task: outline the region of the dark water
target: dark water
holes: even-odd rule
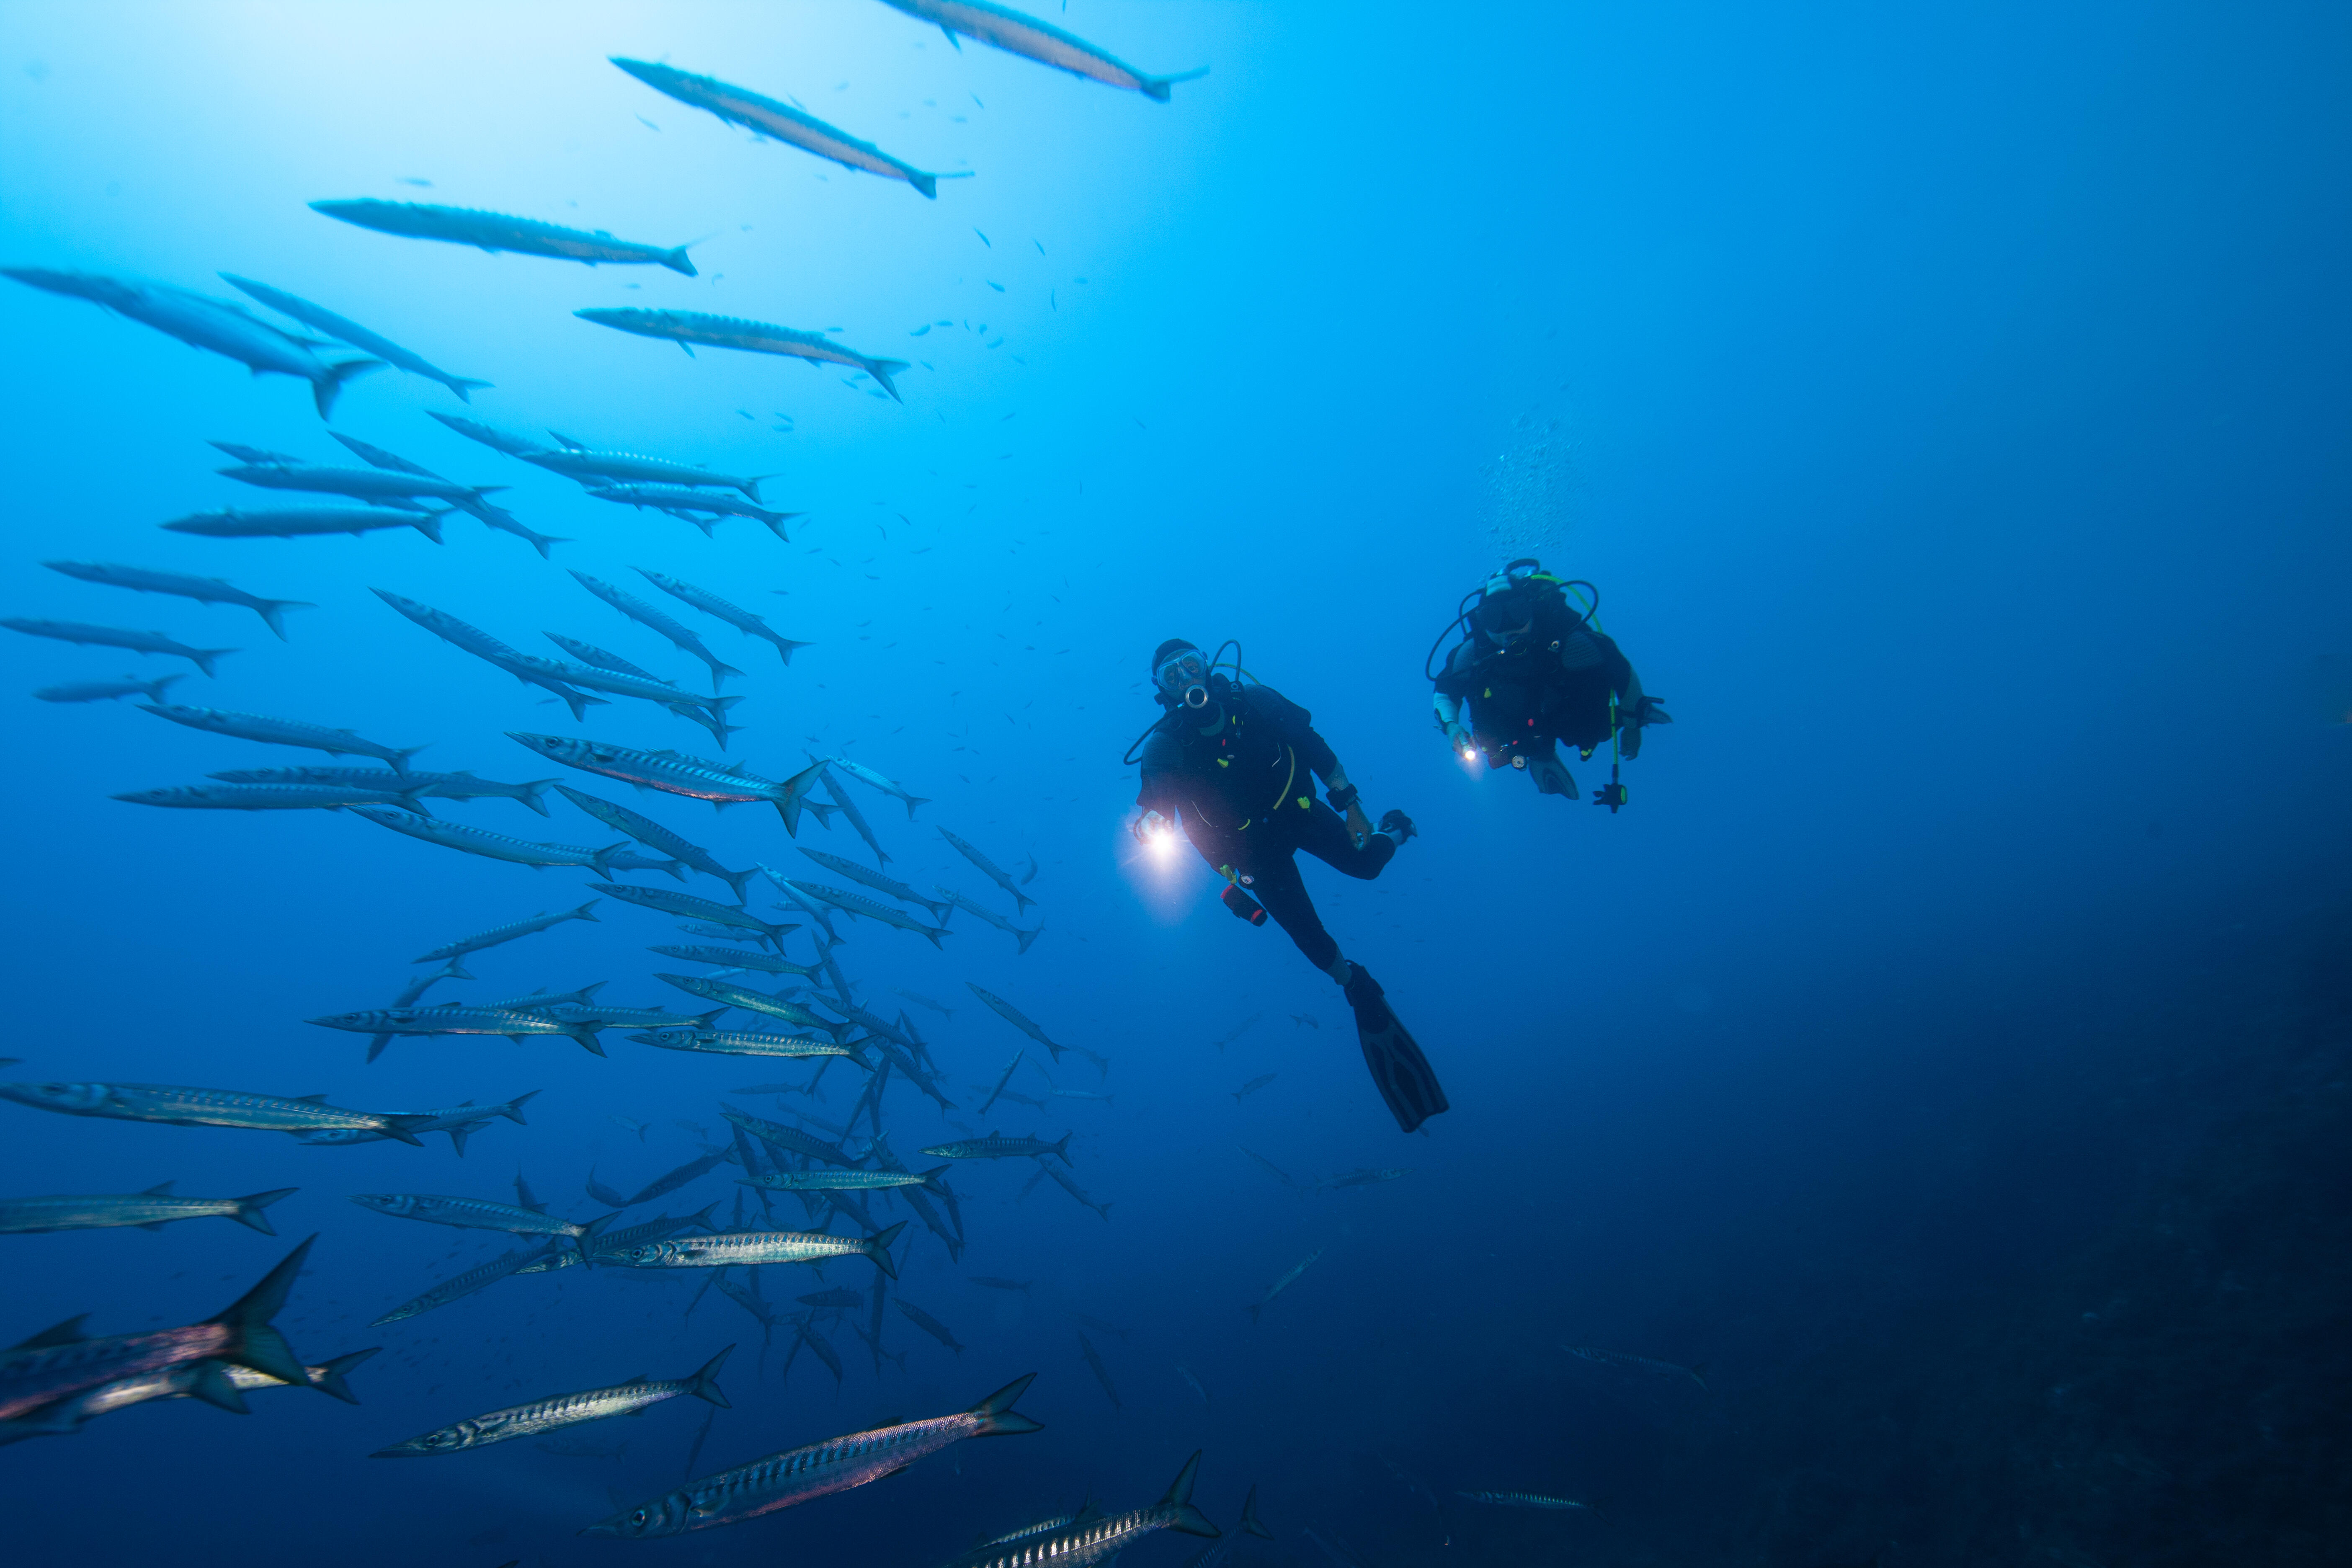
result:
[[[784,669],[769,647],[666,602],[747,675],[731,756],[770,777],[844,752],[933,800],[857,795],[904,879],[1005,901],[932,832],[1035,859],[1045,934],[1027,954],[961,915],[944,951],[858,922],[838,957],[868,1005],[914,1009],[963,1109],[898,1088],[885,1119],[902,1152],[950,1135],[1023,1043],[964,990],[973,981],[1103,1054],[1053,1081],[1117,1097],[986,1119],[1007,1132],[1072,1131],[1076,1175],[1108,1224],[1048,1184],[984,1165],[959,1174],[970,1245],[960,1264],[915,1225],[903,1297],[970,1346],[959,1358],[892,1313],[874,1360],[845,1324],[840,1384],[693,1283],[572,1269],[367,1327],[427,1284],[501,1250],[503,1237],[402,1223],[346,1196],[410,1190],[505,1199],[518,1170],[563,1213],[599,1213],[586,1176],[629,1190],[692,1157],[730,1089],[796,1073],[611,1044],[362,1038],[303,1021],[390,1001],[436,943],[586,897],[585,876],[460,857],[335,813],[184,813],[108,798],[222,770],[328,762],[156,721],[128,705],[21,702],[6,774],[16,865],[7,1053],[47,1077],[281,1093],[371,1109],[539,1092],[528,1125],[449,1144],[301,1148],[282,1136],[1,1113],[0,1191],[296,1187],[271,1239],[215,1222],[7,1238],[1,1336],[85,1311],[100,1333],[200,1320],[316,1231],[281,1319],[313,1360],[372,1345],[355,1409],[301,1391],[257,1394],[250,1417],[157,1403],[0,1451],[10,1558],[187,1563],[942,1563],[977,1537],[1095,1499],[1152,1500],[1197,1447],[1201,1503],[1228,1531],[1258,1486],[1273,1540],[1241,1559],[1829,1564],[2340,1563],[2347,1447],[2344,18],[2322,6],[1429,8],[1103,4],[1051,18],[1154,70],[1213,73],[1156,105],[862,6],[17,5],[0,50],[5,258],[226,293],[232,270],[315,300],[494,383],[462,410],[439,386],[383,372],[352,384],[333,426],[499,497],[570,544],[543,564],[521,542],[454,517],[441,548],[415,534],[220,542],[157,531],[191,510],[284,501],[228,482],[208,438],[344,462],[304,388],[10,284],[8,614],[164,630],[240,649],[177,698],[430,744],[419,765],[539,778],[509,729],[709,752],[708,737],[640,702],[573,723],[366,591],[436,605],[540,655],[551,628],[699,687],[703,672],[582,591],[644,567],[695,582],[814,643]],[[1337,991],[1276,934],[1231,920],[1205,870],[1137,857],[1120,752],[1153,713],[1143,667],[1163,637],[1241,639],[1260,677],[1308,706],[1377,810],[1411,810],[1423,831],[1379,882],[1307,873],[1346,951],[1374,968],[1456,1109],[1400,1136],[1367,1085]],[[1531,552],[1601,587],[1603,620],[1676,717],[1628,773],[1617,816],[1469,774],[1430,730],[1419,660],[1464,589]],[[1039,1436],[971,1444],[879,1485],[734,1529],[634,1544],[573,1531],[677,1484],[706,1408],[686,1401],[570,1435],[613,1458],[520,1444],[415,1464],[371,1450],[465,1415],[635,1374],[678,1375],[737,1342],[698,1473],[895,1417],[955,1410],[1038,1373]],[[776,477],[762,493],[803,516],[784,544],[748,520],[696,530],[579,490],[446,432],[426,410]],[[936,202],[778,145],[757,145],[603,63],[665,59],[779,94],[925,167],[976,175]],[[403,241],[329,222],[318,198],[394,199],[488,208],[672,246],[698,239],[698,278]],[[683,1006],[646,945],[682,938],[663,917],[610,903],[474,963],[435,1001],[605,984],[613,1001]],[[607,332],[569,313],[643,305],[737,313],[920,363],[898,404],[791,363]],[[273,640],[250,614],[91,586],[41,570],[49,558],[179,570],[305,601]],[[774,813],[629,799],[732,866],[795,862]],[[17,690],[183,663],[11,637]],[[500,833],[603,845],[561,804],[446,803],[441,816]],[[1498,1511],[1456,1491],[1523,1490],[1597,1500],[1606,1516]],[[1303,1196],[1238,1150],[1305,1177],[1381,1166],[1410,1174]],[[870,1280],[865,1263],[769,1271],[769,1295]],[[1564,1344],[1687,1365],[1707,1387],[1569,1358]],[[1305,1256],[1321,1257],[1254,1325],[1242,1310]],[[732,1166],[666,1201],[732,1205]],[[832,1073],[814,1114],[839,1121],[855,1090]],[[797,843],[865,858],[843,825]],[[1139,1561],[1173,1564],[1197,1547],[1148,1540]]]

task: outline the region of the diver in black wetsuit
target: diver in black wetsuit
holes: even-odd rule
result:
[[[1305,710],[1269,688],[1216,674],[1193,643],[1171,638],[1152,657],[1155,698],[1168,711],[1144,738],[1137,837],[1148,842],[1181,824],[1196,850],[1228,880],[1223,900],[1234,913],[1258,925],[1271,914],[1310,961],[1341,984],[1357,1017],[1360,1043],[1378,1088],[1403,1130],[1410,1131],[1449,1105],[1418,1047],[1387,1005],[1381,988],[1363,967],[1344,958],[1313,907],[1294,857],[1302,849],[1352,878],[1374,879],[1416,829],[1402,811],[1391,810],[1375,828],[1361,809],[1358,791]],[[1328,805],[1314,800],[1314,777],[1325,780]]]
[[[1638,677],[1616,643],[1592,623],[1591,611],[1570,604],[1565,584],[1531,559],[1513,562],[1475,592],[1477,604],[1460,612],[1454,626],[1468,625],[1464,642],[1456,645],[1433,679],[1435,716],[1450,744],[1467,760],[1483,752],[1491,769],[1510,766],[1528,772],[1540,793],[1577,799],[1577,784],[1553,748],[1563,742],[1589,760],[1599,746],[1614,742],[1618,758],[1638,757],[1643,725],[1674,721],[1653,697],[1644,695]],[[1612,763],[1612,784],[1595,794],[1595,803],[1615,810],[1625,803],[1625,793]]]

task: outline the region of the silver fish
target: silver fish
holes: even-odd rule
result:
[[[1166,76],[1149,76],[1090,44],[1045,22],[984,0],[884,0],[912,17],[939,26],[952,43],[959,33],[997,48],[1108,86],[1138,91],[1155,101],[1168,102],[1172,84],[1205,77],[1208,68]]]
[[[893,987],[894,993],[950,1020],[954,1015],[954,1010],[931,998],[902,988]]]
[[[744,673],[726,664],[710,652],[695,633],[649,604],[612,584],[575,570],[570,573],[584,588],[624,615],[669,640],[676,647],[705,662],[711,671],[714,687],[721,683],[726,676]]]
[[[865,1066],[865,1058],[853,1047],[808,1036],[788,1036],[699,1028],[662,1028],[628,1037],[637,1043],[673,1050],[795,1059],[845,1058]]]
[[[698,997],[730,1007],[768,1016],[811,1029],[821,1030],[838,1041],[846,1027],[824,1018],[802,1005],[748,987],[715,978],[656,973],[655,977]]]
[[[1190,1502],[1201,1456],[1197,1451],[1190,1457],[1175,1480],[1156,1505],[1117,1515],[1084,1518],[1060,1531],[990,1549],[964,1560],[961,1568],[1087,1568],[1114,1557],[1145,1535],[1165,1529],[1213,1539],[1223,1533]]]
[[[351,731],[246,713],[173,704],[142,704],[140,710],[186,727],[249,741],[319,750],[332,755],[359,755],[375,757],[388,763],[395,773],[406,773],[408,759],[425,747],[397,748],[369,741]]]
[[[1105,1364],[1097,1352],[1083,1332],[1079,1332],[1077,1338],[1082,1356],[1095,1374],[1115,1409],[1123,1408],[1123,1403],[1119,1398]]]
[[[600,1234],[598,1240],[602,1247],[621,1247],[665,1238],[694,1226],[708,1230],[715,1230],[710,1215],[717,1205],[716,1199],[693,1215],[674,1218],[664,1214],[633,1226],[610,1228]],[[584,1263],[583,1258],[573,1249],[551,1247],[513,1271],[518,1274],[552,1272]],[[627,1199],[614,1199],[614,1206],[626,1206]]]
[[[429,416],[454,431],[477,442],[510,456],[527,458],[542,450],[541,444],[527,438],[516,436],[470,419],[436,411],[428,411]]]
[[[1016,914],[1032,906],[1035,902],[1019,890],[1019,886],[1010,875],[997,867],[978,849],[953,833],[941,826],[939,833],[946,841],[974,866],[1016,900]]]
[[[691,311],[635,309],[591,309],[572,312],[580,319],[633,334],[676,342],[688,349],[697,344],[801,358],[814,363],[831,363],[854,367],[871,376],[893,399],[900,400],[891,376],[907,368],[907,362],[868,357],[833,342],[824,334],[740,319]]]
[[[341,495],[360,500],[379,502],[426,499],[439,500],[468,510],[486,494],[507,486],[469,487],[430,476],[378,468],[351,468],[313,465],[246,464],[217,470],[226,477],[260,488]]]
[[[850,1256],[864,1256],[887,1276],[898,1277],[887,1248],[904,1227],[903,1221],[867,1238],[850,1238],[820,1232],[744,1231],[695,1238],[678,1238],[646,1243],[614,1251],[596,1250],[590,1255],[595,1263],[636,1268],[720,1268],[770,1264],[818,1264]]]
[[[85,1338],[79,1331],[82,1317],[72,1318],[0,1353],[0,1421],[12,1419],[107,1384],[202,1362],[242,1366],[291,1384],[309,1382],[303,1363],[270,1321],[280,1310],[314,1239],[306,1239],[240,1299],[217,1315],[197,1324],[138,1334]],[[215,1374],[188,1392],[241,1413],[244,1402],[215,1366]]]
[[[526,660],[526,656],[486,632],[448,614],[379,587],[371,591],[404,617],[457,647],[504,670],[524,683],[546,689],[566,703],[576,719],[583,718],[586,706],[603,704],[605,700],[581,692]]]
[[[647,485],[602,485],[587,488],[589,496],[609,502],[663,511],[696,525],[709,537],[719,517],[732,516],[753,518],[766,524],[781,542],[790,542],[784,523],[800,513],[777,511],[711,490]]]
[[[722,1116],[751,1136],[778,1148],[845,1169],[857,1168],[859,1162],[842,1149],[793,1128],[730,1108],[722,1108]]]
[[[755,871],[727,871],[705,850],[649,818],[620,805],[558,784],[558,793],[611,829],[623,832],[638,842],[689,868],[730,885],[740,903],[747,898],[747,887]]]
[[[217,784],[203,785],[179,786],[119,794],[110,798],[128,803],[163,807],[229,810],[336,809],[362,805],[399,808],[420,815],[424,811],[414,795],[314,784]]]
[[[1572,1346],[1564,1344],[1560,1347],[1570,1354],[1591,1362],[1617,1368],[1645,1371],[1669,1375],[1688,1377],[1703,1389],[1708,1388],[1705,1379],[1706,1363],[1689,1366],[1588,1346]]]
[[[1084,1192],[1063,1168],[1041,1159],[1039,1163],[1042,1173],[1059,1185],[1083,1205],[1097,1213],[1107,1224],[1109,1218],[1109,1204],[1096,1202]]]
[[[614,1216],[610,1215],[578,1225],[521,1205],[459,1196],[417,1194],[361,1194],[349,1200],[372,1211],[392,1216],[458,1228],[480,1229],[569,1240],[584,1253]]]
[[[882,1479],[965,1438],[1024,1434],[1042,1430],[1042,1425],[1012,1409],[1034,1379],[1034,1373],[1020,1378],[968,1410],[954,1415],[864,1431],[774,1455],[700,1480],[586,1528],[581,1534],[636,1540],[670,1535],[738,1522]]]
[[[615,883],[591,884],[599,891],[633,905],[685,919],[695,919],[757,932],[766,942],[781,947],[782,937],[799,928],[794,925],[763,921],[745,909],[666,889]]]
[[[856,805],[851,794],[829,769],[822,775],[826,794],[875,856],[877,867],[887,865],[891,858],[883,848],[862,812]]]
[[[746,635],[766,640],[778,648],[784,664],[789,666],[793,650],[813,645],[783,637],[770,627],[762,617],[741,608],[703,588],[671,576],[637,567],[638,573],[661,590],[685,603],[736,627]]]
[[[310,784],[436,798],[465,800],[484,797],[509,798],[544,816],[550,815],[541,795],[552,779],[513,784],[478,778],[468,771],[444,773],[412,770],[401,774],[383,770],[320,766],[271,769],[229,770],[207,774],[208,778],[234,784]]]
[[[751,801],[767,801],[776,806],[790,836],[795,836],[801,811],[831,809],[803,799],[822,770],[814,765],[782,782],[767,780],[742,768],[670,752],[649,752],[596,742],[520,731],[508,731],[509,737],[559,763],[645,787],[708,801],[718,808]]]
[[[651,701],[708,729],[723,750],[728,738],[740,727],[725,723],[726,712],[743,700],[740,696],[703,696],[656,678],[629,675],[592,665],[541,659],[527,655],[517,655],[517,662],[540,674],[572,686]]]
[[[1259,1301],[1245,1308],[1253,1323],[1257,1322],[1264,1309],[1300,1277],[1324,1254],[1325,1248],[1318,1248],[1270,1286]]]
[[[663,94],[711,113],[723,121],[751,131],[754,135],[785,142],[851,169],[904,180],[927,197],[936,198],[936,182],[941,178],[971,177],[969,171],[938,174],[918,169],[803,111],[745,89],[670,67],[612,56],[613,64]]]
[[[551,559],[551,545],[570,541],[536,532],[509,512],[484,499],[479,489],[468,497],[451,497],[449,503],[469,513],[491,528],[515,535],[531,544],[542,559]],[[449,482],[437,474],[385,449],[343,433],[334,431],[334,438],[374,468],[394,473],[412,475],[444,483]]]
[[[1058,1061],[1066,1047],[1053,1041],[1034,1023],[1011,1004],[973,984],[967,982],[968,988],[989,1007],[1022,1032],[1047,1047],[1054,1060]]]
[[[75,1229],[133,1226],[154,1231],[170,1221],[205,1217],[226,1217],[268,1235],[276,1235],[262,1210],[299,1190],[289,1187],[229,1198],[183,1197],[171,1194],[174,1182],[167,1181],[135,1194],[68,1195],[0,1199],[0,1234],[36,1234]]]
[[[918,1327],[960,1356],[967,1347],[957,1341],[950,1329],[939,1320],[899,1297],[895,1302],[900,1312]]]
[[[288,1098],[229,1090],[137,1083],[44,1081],[0,1083],[0,1099],[58,1113],[117,1120],[299,1133],[329,1129],[355,1129],[380,1132],[410,1144],[419,1143],[415,1129],[425,1119],[404,1114],[352,1110],[326,1104],[324,1095]]]
[[[1276,1074],[1267,1073],[1253,1079],[1244,1085],[1239,1090],[1233,1093],[1233,1097],[1238,1105],[1247,1096],[1265,1087],[1275,1080]]]
[[[147,681],[140,681],[127,676],[119,680],[70,683],[39,689],[31,694],[37,700],[58,703],[79,703],[119,699],[126,696],[140,695],[153,702],[163,702],[168,687],[186,677],[183,675],[172,675]]]
[[[698,275],[685,246],[667,247],[621,240],[604,231],[585,232],[532,220],[476,210],[423,204],[404,204],[369,199],[310,202],[310,209],[341,221],[387,234],[469,246],[488,252],[503,251],[583,262],[587,264],[658,265],[689,277]]]
[[[281,615],[289,608],[317,607],[310,602],[264,598],[237,588],[222,580],[109,563],[47,561],[41,564],[78,580],[144,593],[156,593],[191,599],[205,605],[225,604],[253,610],[280,640],[287,639]]]
[[[950,902],[926,899],[906,885],[877,871],[869,870],[845,858],[824,852],[803,847],[799,852],[822,867],[887,896],[929,910],[935,919],[942,919],[954,905]]]
[[[376,1451],[371,1458],[425,1457],[466,1451],[512,1439],[542,1436],[549,1432],[609,1417],[635,1415],[669,1399],[689,1394],[722,1408],[730,1405],[718,1386],[716,1375],[734,1347],[730,1344],[694,1373],[677,1380],[656,1380],[641,1376],[622,1384],[555,1396],[474,1416]]]
[[[658,681],[677,689],[675,685],[601,647],[552,633],[545,633],[548,637],[574,659],[595,668],[649,681]]]
[[[418,963],[447,961],[450,973],[456,978],[473,979],[457,963],[466,954],[500,945],[571,921],[583,921],[601,924],[592,911],[598,900],[591,900],[577,908],[551,914],[544,912],[445,944],[410,961]]]
[[[688,962],[718,965],[738,972],[758,972],[794,977],[806,977],[822,972],[815,966],[800,964],[785,959],[761,952],[708,946],[655,945],[647,950],[663,956]]]
[[[478,1106],[470,1101],[459,1106],[412,1113],[419,1121],[413,1130],[419,1132],[440,1131],[447,1133],[457,1154],[463,1158],[467,1139],[489,1126],[491,1120],[501,1117],[518,1124],[527,1124],[520,1108],[541,1091],[532,1089],[506,1102]],[[383,1140],[384,1134],[365,1131],[342,1129],[299,1133],[296,1141],[307,1145],[341,1146]]]
[[[270,537],[286,538],[333,534],[362,535],[368,531],[400,527],[415,528],[436,544],[443,542],[440,521],[446,511],[416,512],[377,507],[299,507],[253,510],[225,509],[194,514],[161,524],[163,530],[206,537]]]
[[[828,763],[867,785],[901,801],[906,805],[910,821],[914,818],[915,808],[921,804],[929,804],[929,797],[914,797],[896,783],[875,770],[844,757],[836,755],[826,760]]]
[[[1597,1511],[1591,1502],[1540,1494],[1512,1491],[1475,1491],[1457,1490],[1454,1495],[1465,1500],[1488,1505],[1553,1510],[1578,1510]]]
[[[0,619],[0,626],[25,634],[82,646],[111,647],[142,653],[169,655],[189,658],[207,678],[215,675],[214,662],[220,657],[241,650],[234,648],[204,649],[188,647],[159,631],[143,631],[54,620],[11,617]]]
[[[456,824],[373,806],[353,806],[352,813],[370,821],[430,843],[479,856],[540,868],[551,867],[583,867],[595,869],[601,875],[610,875],[610,858],[627,847],[625,842],[596,848],[528,841]]]
[[[755,1178],[740,1178],[738,1184],[780,1191],[846,1191],[884,1190],[930,1184],[950,1167],[941,1166],[927,1173],[882,1170],[774,1171]]]
[[[941,886],[937,889],[950,908],[961,910],[1004,931],[1016,939],[1016,954],[1024,954],[1043,930],[1042,925],[1033,928],[1019,928],[1011,920],[975,903],[952,889]]]
[[[341,386],[353,377],[382,367],[382,361],[362,359],[329,363],[310,353],[311,341],[293,337],[254,316],[243,305],[161,285],[147,285],[90,274],[33,268],[0,268],[0,274],[52,292],[85,299],[189,344],[244,363],[256,375],[277,373],[310,382],[320,417],[328,418]]]
[[[424,1037],[469,1035],[505,1037],[519,1043],[530,1036],[560,1035],[571,1038],[595,1055],[604,1054],[596,1038],[598,1024],[561,1019],[540,1008],[445,1004],[437,1005],[370,1009],[309,1019],[312,1025],[359,1033]]]
[[[840,911],[866,918],[892,927],[922,935],[936,948],[943,948],[941,938],[950,933],[944,927],[927,925],[899,911],[844,890],[812,882],[794,882],[794,887],[800,891],[823,902]]]
[[[552,431],[557,446],[550,448],[533,447],[509,454],[583,484],[645,483],[693,487],[712,486],[736,489],[756,504],[760,500],[758,483],[777,475],[733,476],[716,474],[699,467],[636,454],[595,450]]]
[[[470,390],[493,385],[486,381],[460,377],[438,369],[412,352],[338,314],[285,291],[223,271],[218,276],[245,294],[288,317],[410,374],[438,382],[464,401],[470,401]]]
[[[370,1326],[381,1326],[410,1318],[451,1303],[509,1277],[528,1270],[529,1267],[551,1254],[571,1255],[571,1249],[552,1241],[541,1247],[513,1249],[440,1283],[373,1321]]]
[[[1008,1138],[992,1131],[986,1137],[959,1141],[924,1148],[919,1152],[929,1157],[953,1160],[1039,1157],[1051,1153],[1067,1162],[1066,1145],[1075,1133],[1066,1133],[1062,1140],[1050,1143],[1033,1136]]]
[[[1013,1075],[1022,1062],[1025,1053],[1017,1050],[1015,1057],[1009,1062],[986,1100],[975,1112],[975,1116],[984,1116],[995,1101],[1003,1095]]]
[[[110,1383],[0,1424],[0,1445],[28,1436],[68,1434],[97,1416],[155,1400],[195,1397],[224,1405],[219,1395],[224,1387],[238,1400],[234,1409],[242,1410],[242,1394],[273,1387],[310,1386],[349,1404],[358,1404],[345,1375],[380,1352],[381,1347],[371,1347],[302,1368],[306,1377],[299,1384],[236,1364],[213,1362],[188,1363]]]

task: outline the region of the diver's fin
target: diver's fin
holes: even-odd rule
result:
[[[1382,989],[1361,964],[1356,964],[1344,992],[1355,1014],[1360,1043],[1374,1083],[1404,1132],[1416,1131],[1427,1118],[1451,1109],[1422,1050],[1386,1002]]]

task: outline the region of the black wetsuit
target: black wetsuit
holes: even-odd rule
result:
[[[1231,686],[1219,679],[1216,697],[1202,710],[1173,709],[1149,739],[1141,758],[1140,807],[1181,821],[1191,842],[1213,868],[1230,874],[1253,893],[1314,964],[1328,971],[1339,956],[1339,945],[1323,927],[1293,858],[1302,849],[1352,878],[1374,879],[1395,853],[1396,840],[1377,832],[1357,846],[1342,816],[1315,797],[1314,776],[1327,774],[1339,764],[1330,747],[1312,727],[1310,713],[1266,686]]]
[[[1532,633],[1512,649],[1497,649],[1476,634],[1454,648],[1434,684],[1438,693],[1467,700],[1471,731],[1486,752],[1491,766],[1507,766],[1515,752],[1532,758],[1549,755],[1555,740],[1586,753],[1612,739],[1612,697],[1622,700],[1635,689],[1631,664],[1610,637],[1584,624],[1556,599],[1538,607]]]

